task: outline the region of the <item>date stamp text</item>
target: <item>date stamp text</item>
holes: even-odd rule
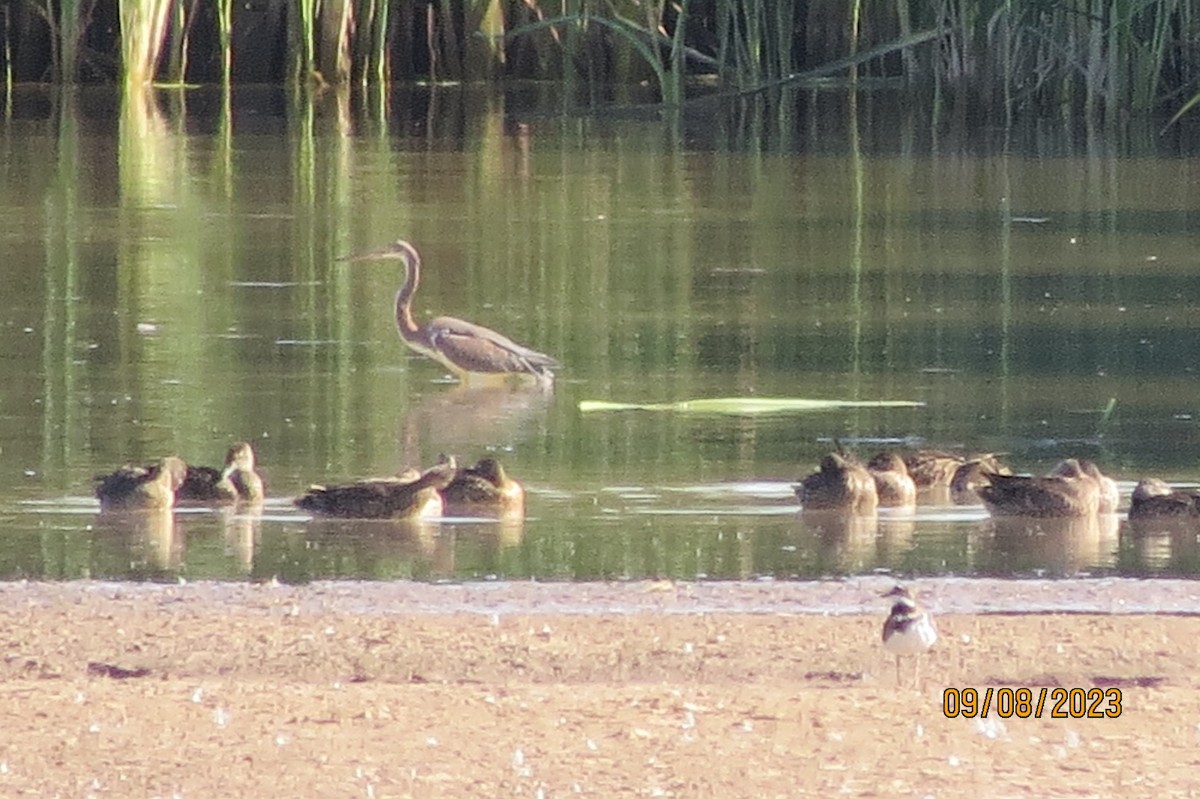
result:
[[[1080,688],[1046,687],[1036,688],[989,687],[984,689],[968,688],[946,688],[943,692],[943,713],[948,718],[985,718],[994,715],[1004,718],[1060,718],[1064,719],[1105,718],[1119,718],[1123,712],[1121,688]]]

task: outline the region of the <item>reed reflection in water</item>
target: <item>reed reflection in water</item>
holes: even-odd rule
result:
[[[0,302],[7,356],[0,365],[3,442],[0,495],[8,532],[0,560],[3,576],[158,576],[164,563],[186,577],[311,579],[351,573],[314,555],[353,552],[354,538],[305,540],[306,521],[270,502],[257,526],[209,512],[176,513],[173,543],[154,567],[142,547],[90,529],[94,508],[79,508],[89,475],[128,459],[208,452],[221,441],[252,440],[277,497],[297,493],[312,482],[388,473],[450,453],[467,462],[495,453],[533,490],[519,544],[454,519],[438,525],[451,560],[405,536],[374,536],[373,575],[435,574],[452,561],[455,578],[822,577],[821,568],[1032,574],[1046,565],[1002,555],[1047,545],[983,530],[982,511],[919,505],[909,524],[881,514],[875,534],[798,520],[786,486],[761,484],[795,477],[836,439],[1003,451],[1023,466],[1089,456],[1127,480],[1157,474],[1196,480],[1192,308],[1198,213],[1195,142],[1128,127],[1108,131],[935,129],[883,98],[805,91],[789,94],[770,126],[756,104],[670,123],[585,118],[566,126],[518,93],[409,87],[355,108],[348,93],[310,103],[265,91],[148,93],[122,101],[83,90],[17,104],[2,125],[8,282]],[[420,310],[479,319],[564,361],[555,394],[441,385],[436,364],[408,356],[394,329],[395,274],[385,269],[348,273],[336,256],[402,234],[430,251]],[[920,400],[922,407],[734,421],[638,415],[580,418],[582,398],[661,405],[698,397],[819,395],[824,398]],[[1043,552],[1057,567],[1141,573],[1183,568],[1200,574],[1186,534],[1154,537],[1174,546],[1169,561],[1138,559],[1135,535],[1122,536],[1119,561],[1099,542],[1091,559]],[[637,498],[611,490],[648,485]]]

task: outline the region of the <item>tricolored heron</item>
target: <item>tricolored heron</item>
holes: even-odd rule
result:
[[[406,280],[395,296],[395,321],[400,336],[409,347],[441,363],[464,381],[471,375],[490,375],[529,374],[545,382],[553,379],[553,370],[560,368],[560,363],[553,357],[518,344],[494,330],[453,317],[436,317],[422,326],[416,325],[412,313],[412,300],[419,284],[421,259],[417,249],[407,241],[399,240],[382,248],[344,257],[340,260],[357,261],[395,259],[403,261],[406,269]]]
[[[175,500],[175,492],[183,482],[188,467],[179,457],[169,456],[148,467],[127,465],[110,474],[97,476],[98,485],[95,492],[100,502],[102,510],[159,510],[173,507]]]
[[[232,503],[240,499],[257,502],[264,498],[263,482],[255,470],[255,454],[247,442],[238,442],[228,450],[223,468],[219,470],[211,467],[188,465],[185,480],[176,492],[176,501]]]

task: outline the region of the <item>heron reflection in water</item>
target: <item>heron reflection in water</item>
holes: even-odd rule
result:
[[[532,384],[528,381],[507,381],[502,383],[456,384],[447,390],[430,388],[414,394],[413,401],[404,415],[397,433],[400,453],[405,462],[418,462],[429,452],[466,452],[485,447],[503,451],[516,442],[539,434],[541,421],[553,397],[552,388],[548,385]]]
[[[342,261],[401,260],[405,264],[406,278],[395,299],[395,320],[400,337],[412,349],[441,363],[464,382],[473,376],[529,375],[546,384],[553,380],[553,370],[560,368],[559,362],[553,357],[518,344],[494,330],[453,317],[436,317],[422,326],[417,326],[412,314],[412,300],[419,284],[421,259],[417,249],[407,241],[399,240],[382,248],[344,257]]]

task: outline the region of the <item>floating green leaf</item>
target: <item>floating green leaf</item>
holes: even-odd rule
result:
[[[706,398],[665,403],[642,404],[584,400],[579,403],[580,412],[641,410],[650,411],[669,411],[685,413],[751,415],[833,410],[846,408],[923,407],[925,403],[917,401],[899,400],[843,400],[788,398],[733,397],[729,398]]]

